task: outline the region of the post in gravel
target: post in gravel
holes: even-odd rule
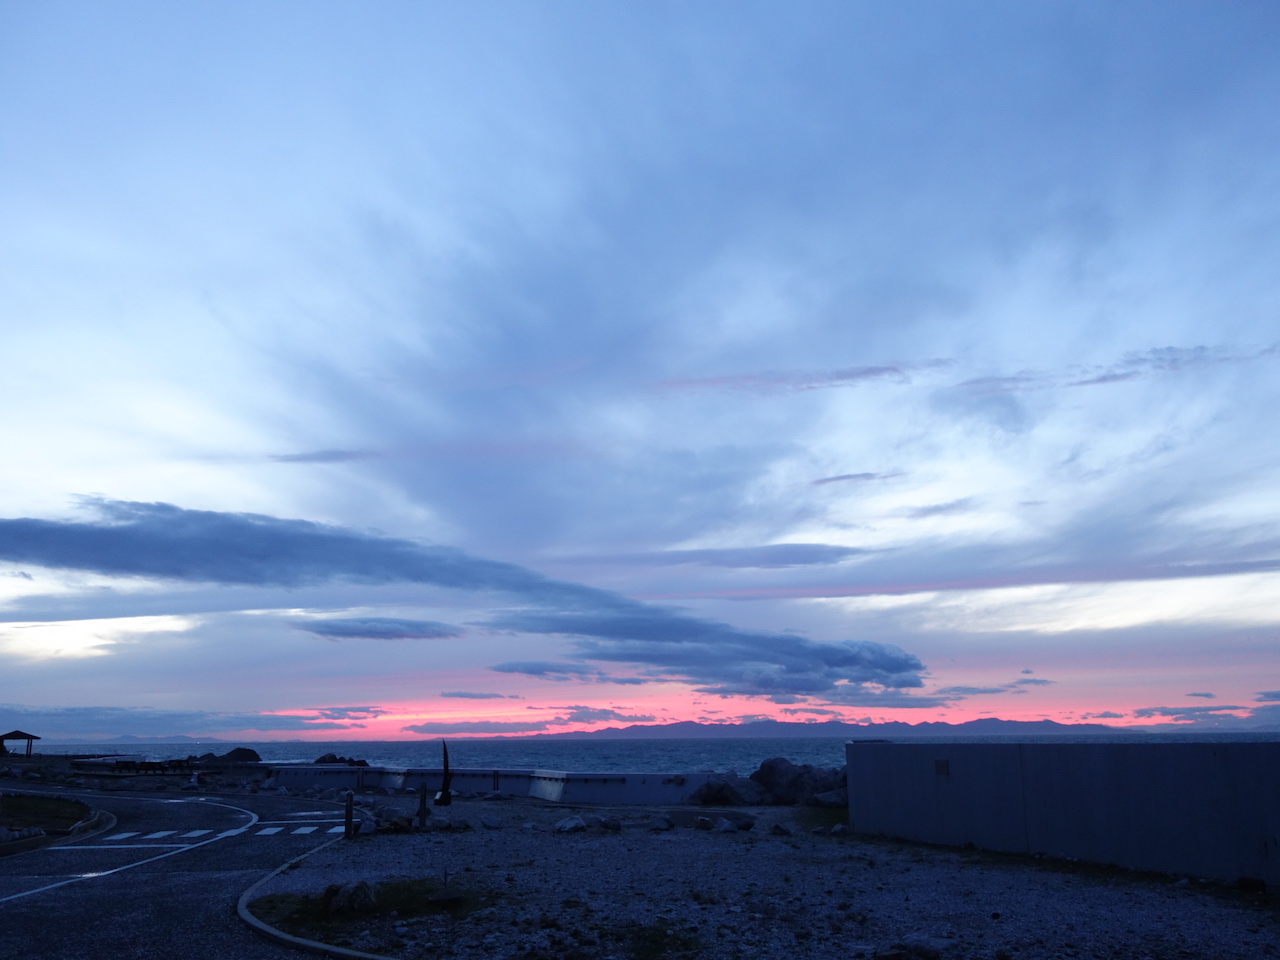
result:
[[[427,786],[425,780],[419,785],[419,800],[417,814],[417,822],[419,829],[425,829],[426,821],[429,815],[427,796]]]
[[[347,790],[345,800],[344,827],[344,838],[350,840],[355,835],[353,822],[354,802],[354,794],[351,790]]]

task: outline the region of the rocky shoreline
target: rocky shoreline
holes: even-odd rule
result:
[[[1196,882],[1062,862],[926,847],[851,835],[838,811],[811,807],[568,809],[522,799],[462,800],[434,811],[427,831],[363,836],[316,853],[263,887],[257,909],[265,919],[281,920],[290,904],[312,910],[311,934],[356,950],[413,960],[451,957],[595,960],[788,958],[909,960],[1034,960],[1064,958],[1241,960],[1276,956],[1280,921],[1273,898]],[[409,797],[379,800],[379,820],[389,826],[414,812]],[[404,892],[416,885],[418,899],[405,909]],[[380,890],[402,899],[383,903],[376,905]]]

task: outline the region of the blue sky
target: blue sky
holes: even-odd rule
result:
[[[1280,397],[1280,64],[1280,15],[1272,3],[347,4],[0,3],[0,345],[8,412],[0,428],[0,721],[55,735],[409,736],[442,732],[523,732],[678,719],[964,719],[985,715],[1240,728],[1277,723],[1280,699],[1280,458],[1271,421]]]

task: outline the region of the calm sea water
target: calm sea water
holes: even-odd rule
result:
[[[778,757],[822,767],[843,767],[845,737],[834,738],[629,740],[625,741],[449,740],[450,763],[457,768],[510,769],[532,768],[584,772],[687,773],[707,770],[734,771],[744,776],[755,770],[765,758]],[[416,741],[198,742],[159,743],[147,742],[39,744],[42,753],[139,753],[155,761],[211,752],[222,754],[236,746],[252,747],[268,762],[310,762],[327,753],[367,760],[370,764],[415,767],[437,767],[441,760],[440,740]],[[1195,734],[1023,737],[1022,742],[1145,742],[1278,740],[1280,733],[1254,734]],[[912,738],[912,742],[955,741],[956,737]],[[1004,738],[964,738],[975,742],[994,741]]]

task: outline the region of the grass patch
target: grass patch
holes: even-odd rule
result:
[[[54,797],[45,797],[2,795],[0,799],[0,826],[10,829],[18,829],[30,827],[41,827],[48,833],[67,830],[90,815],[90,807],[77,801]]]
[[[346,945],[362,931],[392,926],[391,913],[404,920],[427,916],[447,915],[457,919],[495,903],[495,898],[485,892],[461,889],[450,884],[449,895],[441,896],[445,887],[436,877],[387,881],[374,886],[378,906],[371,912],[358,913],[345,911],[326,913],[323,895],[272,894],[261,897],[249,904],[250,911],[262,921],[292,935],[336,945]]]

